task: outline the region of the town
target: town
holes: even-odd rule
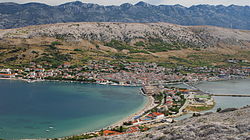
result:
[[[44,67],[33,62],[32,62],[27,66],[21,69],[0,69],[0,78],[4,78],[19,79],[31,82],[37,81],[50,80],[71,81],[88,82],[100,84],[120,85],[125,86],[132,86],[155,85],[162,85],[170,83],[185,82],[193,83],[203,81],[207,81],[224,80],[242,78],[249,76],[250,72],[250,67],[206,67],[208,66],[200,67],[189,67],[179,66],[175,68],[167,68],[154,63],[127,62],[96,61],[92,60],[83,66],[76,66],[66,62],[56,68],[52,68]]]

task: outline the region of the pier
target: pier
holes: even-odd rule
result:
[[[250,94],[209,94],[212,96],[224,96],[237,97],[250,97]]]

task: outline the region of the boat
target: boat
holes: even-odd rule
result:
[[[140,92],[143,96],[147,96],[144,91],[143,88],[140,88]]]

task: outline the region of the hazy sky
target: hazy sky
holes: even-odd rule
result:
[[[225,5],[229,5],[233,4],[238,5],[250,5],[250,0],[143,0],[144,1],[151,4],[157,5],[162,4],[167,5],[180,4],[186,6],[188,6],[200,4],[208,4],[217,5],[221,4]],[[134,4],[142,0],[78,0],[86,3],[95,3],[103,5],[119,5],[126,2]],[[36,2],[45,3],[51,5],[58,5],[67,2],[74,1],[76,0],[0,0],[0,2],[15,2],[19,3]]]

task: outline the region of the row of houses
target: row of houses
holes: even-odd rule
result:
[[[0,72],[0,78],[15,78],[15,74],[13,73],[11,69],[1,69]]]

